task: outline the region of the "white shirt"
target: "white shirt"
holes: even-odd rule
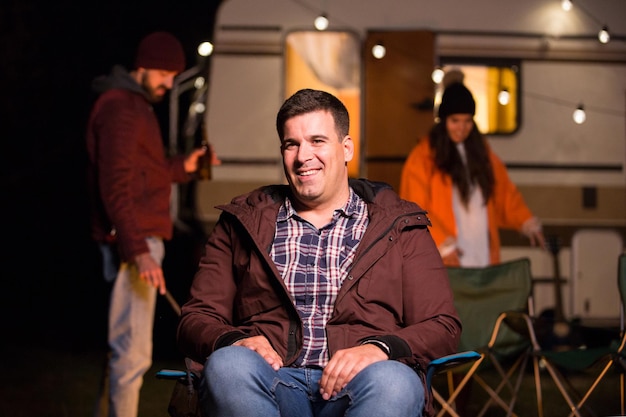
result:
[[[476,184],[472,184],[470,188],[470,197],[467,207],[463,205],[458,188],[453,185],[453,209],[457,232],[457,247],[461,254],[459,257],[461,267],[483,267],[489,265],[490,261],[489,248],[489,236],[487,214],[487,208],[483,201],[483,196],[481,190]],[[463,143],[458,143],[457,148],[465,165],[466,162],[466,155]]]

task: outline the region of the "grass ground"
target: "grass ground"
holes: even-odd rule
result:
[[[20,349],[5,346],[2,350],[3,361],[0,367],[2,378],[2,386],[0,390],[0,417],[92,417],[97,400],[99,385],[102,374],[105,355],[105,351],[72,352],[33,348]],[[141,395],[139,416],[167,417],[167,407],[174,383],[172,381],[158,380],[154,376],[158,370],[163,368],[180,367],[182,360],[172,359],[156,359],[152,368],[146,375]]]
[[[75,352],[71,350],[16,346],[4,344],[1,349],[3,359],[0,365],[1,384],[0,395],[0,416],[13,417],[85,417],[93,415],[104,358],[104,351],[93,349]],[[168,417],[167,408],[174,385],[173,381],[155,379],[154,375],[159,369],[168,368],[180,369],[183,363],[182,358],[162,354],[154,362],[152,369],[147,373],[142,391],[139,416]],[[617,372],[610,372],[588,401],[596,416],[619,416],[619,382]],[[544,407],[544,417],[563,417],[569,415],[569,409],[546,372],[542,372]],[[521,417],[537,416],[536,396],[532,373],[526,371],[515,409],[516,414]],[[488,397],[477,384],[472,387],[467,416],[476,415]],[[575,386],[580,390],[590,384],[591,378],[587,373],[570,375]],[[486,413],[486,417],[505,416],[504,412],[497,406],[492,405]],[[437,376],[433,384],[439,392],[445,392],[445,377]],[[495,374],[490,371],[483,375],[490,384],[496,383]]]
[[[599,417],[620,416],[620,395],[619,374],[614,366],[605,376],[602,382],[596,387],[583,408],[583,416],[595,416]],[[544,417],[567,417],[571,410],[558,388],[546,370],[542,370],[540,378]],[[519,392],[514,407],[515,414],[520,417],[527,417],[540,416],[537,405],[537,398],[534,378],[532,370],[529,366],[524,373]],[[464,416],[477,416],[489,399],[489,395],[478,383],[471,384],[469,399]],[[565,374],[575,393],[584,393],[591,385],[595,376],[599,375],[601,368],[595,367],[586,372]],[[482,416],[487,417],[507,416],[504,409],[493,402]],[[488,370],[480,373],[490,387],[495,388],[500,381],[494,370]],[[433,387],[442,393],[447,392],[445,375],[436,376]],[[500,396],[508,402],[512,398],[507,390],[503,389]]]

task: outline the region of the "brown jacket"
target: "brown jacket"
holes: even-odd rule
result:
[[[414,203],[401,200],[388,186],[363,180],[350,180],[350,186],[367,202],[370,220],[367,230],[358,248],[354,263],[338,295],[333,315],[327,326],[328,343],[331,356],[338,350],[359,345],[364,338],[378,336],[391,346],[391,357],[423,371],[432,359],[455,352],[460,338],[461,326],[454,305],[446,270],[428,230],[428,221],[423,210]],[[206,245],[205,252],[193,281],[189,300],[182,308],[182,315],[178,329],[178,345],[185,355],[201,363],[215,350],[246,336],[265,335],[288,367],[295,361],[302,347],[302,324],[282,279],[268,254],[272,243],[278,211],[289,189],[285,184],[261,188],[219,207],[223,212]],[[427,411],[432,406],[427,392]]]
[[[167,239],[172,238],[173,228],[170,210],[170,197],[172,182],[185,182],[193,178],[184,171],[184,155],[166,158],[160,127],[151,105],[144,95],[140,87],[126,72],[117,67],[111,75],[100,81],[104,90],[93,106],[87,128],[87,149],[89,157],[88,176],[92,198],[92,238],[97,241],[106,241],[110,236],[111,229],[115,229],[116,239],[123,260],[130,260],[138,255],[149,251],[145,241],[146,237],[155,236]]]

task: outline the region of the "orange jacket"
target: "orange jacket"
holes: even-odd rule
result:
[[[447,237],[453,237],[456,241],[457,231],[453,213],[452,198],[452,180],[449,175],[438,170],[434,163],[434,152],[430,147],[428,138],[424,138],[411,151],[404,165],[401,176],[399,195],[403,198],[417,203],[427,211],[432,224],[431,231],[433,238],[439,247]],[[490,250],[490,259],[492,264],[500,263],[500,248],[499,229],[511,229],[520,231],[524,222],[533,217],[521,194],[509,177],[505,165],[489,147],[489,154],[495,177],[495,183],[493,196],[488,202],[488,215]]]

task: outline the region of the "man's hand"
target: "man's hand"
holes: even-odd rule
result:
[[[149,253],[144,253],[135,257],[135,262],[137,266],[140,278],[149,285],[158,288],[160,294],[165,296],[166,290],[166,286],[163,271],[161,267]]]
[[[210,159],[210,166],[216,166],[221,165],[221,160],[217,156],[215,152],[212,144],[209,144],[200,148],[195,149],[188,154],[184,162],[184,166],[185,172],[190,173],[196,172],[200,167],[199,159],[209,152]]]
[[[265,336],[252,336],[254,337],[245,338],[237,341],[232,345],[246,347],[251,350],[255,351],[265,359],[268,364],[277,372],[283,365],[283,360],[273,348]]]
[[[362,370],[370,364],[388,359],[387,354],[383,352],[380,348],[372,344],[363,345],[338,351],[331,359],[323,372],[320,382],[320,392],[326,401],[336,394],[342,389]]]
[[[184,165],[185,172],[190,173],[196,172],[199,167],[199,160],[207,151],[204,147],[195,149],[185,158]]]

